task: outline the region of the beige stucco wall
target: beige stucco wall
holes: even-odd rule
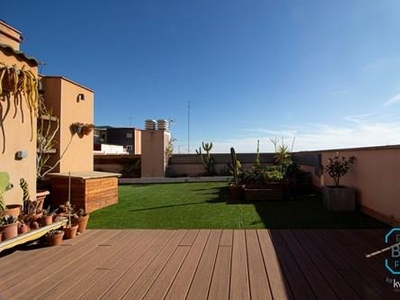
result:
[[[142,147],[141,162],[141,177],[164,177],[166,168],[165,150],[172,135],[169,132],[161,130],[143,130],[141,136]]]
[[[13,119],[14,109],[13,102],[15,98],[11,98],[11,108],[4,122],[5,136],[5,141],[0,137],[0,171],[4,171],[10,173],[11,181],[14,185],[13,189],[5,193],[5,198],[6,204],[22,204],[22,191],[19,186],[19,182],[20,178],[25,178],[29,185],[31,198],[35,199],[36,185],[36,119],[33,120],[33,137],[31,141],[31,124],[29,116],[29,112],[24,98],[22,105],[24,117],[24,122],[22,123],[21,113],[18,110],[16,117]],[[15,65],[19,68],[25,66],[25,70],[30,69],[37,76],[37,67],[30,66],[25,62],[15,56],[7,55],[0,51],[0,62],[10,65]],[[21,160],[16,160],[15,156],[17,151],[27,151],[28,156]],[[3,108],[3,117],[6,109],[6,102],[0,101]],[[1,152],[4,141],[6,147],[4,155]]]
[[[0,44],[4,44],[10,46],[15,50],[19,50],[20,48],[21,36],[21,32],[0,20]]]
[[[134,154],[138,155],[142,153],[142,147],[141,134],[142,130],[137,129],[136,128],[134,132],[135,136],[134,141],[135,141],[134,148]]]
[[[52,172],[82,172],[93,171],[93,130],[89,135],[81,137],[76,134],[72,135],[70,129],[70,125],[77,122],[84,123],[93,123],[94,109],[94,95],[93,91],[68,79],[63,77],[45,76],[43,79],[45,93],[44,96],[47,106],[60,121],[60,129],[56,138],[58,142],[56,154],[52,156],[51,164],[58,160],[66,148],[68,148],[61,160],[59,166]],[[84,100],[78,100],[78,94],[84,94]]]
[[[356,160],[354,164],[347,175],[341,179],[341,184],[353,187],[358,191],[358,198],[361,209],[378,218],[395,225],[400,225],[400,203],[399,199],[400,195],[400,147],[384,147],[357,149],[340,150],[339,154],[346,157],[355,156]],[[322,162],[325,166],[329,157],[333,157],[337,151],[324,151],[322,154]],[[333,180],[325,173],[322,179],[322,184],[331,185]]]

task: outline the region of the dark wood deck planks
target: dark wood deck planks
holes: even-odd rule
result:
[[[385,280],[388,275],[384,268],[382,255],[367,260],[364,255],[385,246],[383,239],[386,232],[382,230],[91,230],[73,240],[64,241],[63,246],[19,249],[0,255],[0,298],[9,299],[186,299],[383,299],[396,299],[397,294]]]

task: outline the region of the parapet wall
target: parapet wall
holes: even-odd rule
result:
[[[340,180],[342,185],[351,186],[357,190],[357,199],[361,210],[370,215],[394,226],[400,226],[400,203],[399,199],[400,195],[400,146],[389,146],[385,147],[374,147],[364,148],[323,151],[321,152],[322,162],[325,165],[329,157],[333,157],[338,151],[340,155],[347,157],[354,156],[356,157],[355,163],[351,167],[348,174]],[[330,177],[326,175],[322,177],[321,184],[331,185],[332,181]]]
[[[328,158],[333,156],[338,152],[342,155],[347,157],[355,155],[356,159],[349,172],[340,183],[357,189],[357,199],[360,209],[364,212],[380,220],[395,226],[400,226],[400,171],[400,145],[398,146],[359,148],[321,151],[299,152],[291,154],[295,161],[300,165],[303,170],[310,172],[313,184],[317,187],[321,188],[324,184],[329,185],[333,184],[331,178],[322,172],[324,163],[325,165]],[[197,154],[176,154],[171,157],[168,167],[168,172],[170,176],[197,176],[205,171]],[[227,164],[231,162],[230,154],[212,154],[216,162],[215,169],[219,175],[225,174],[229,174]],[[254,162],[256,157],[256,153],[238,153],[237,156],[244,168],[250,168]],[[271,163],[274,155],[273,153],[260,153],[260,160],[262,164],[267,164]],[[102,171],[115,171],[111,170],[103,169]],[[117,164],[117,160],[112,163]]]

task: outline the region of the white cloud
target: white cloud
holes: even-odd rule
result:
[[[250,136],[217,140],[213,141],[213,153],[228,153],[230,149],[233,145],[238,153],[253,153],[256,151],[257,139],[260,140],[260,152],[273,152],[274,148],[270,138],[277,137],[284,137],[284,143],[291,148],[294,139],[294,146],[293,151],[321,150],[328,149],[353,148],[357,147],[378,146],[400,144],[400,122],[380,122],[362,121],[358,120],[349,126],[336,126],[324,124],[310,124],[304,125],[296,130],[272,130],[259,128],[256,130],[248,130]]]
[[[384,106],[389,106],[400,102],[400,93],[396,95],[384,103]]]

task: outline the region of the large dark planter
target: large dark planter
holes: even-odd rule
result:
[[[354,211],[356,207],[355,198],[355,190],[351,188],[342,186],[338,187],[332,186],[323,186],[323,201],[324,207],[331,211],[337,212]]]
[[[230,199],[235,200],[240,200],[244,199],[244,185],[237,185],[231,184],[229,187],[229,191]]]
[[[257,186],[247,185],[244,191],[245,195],[245,201],[260,201],[279,200],[283,200],[287,198],[287,194],[288,184],[285,182],[272,182],[261,186]]]

